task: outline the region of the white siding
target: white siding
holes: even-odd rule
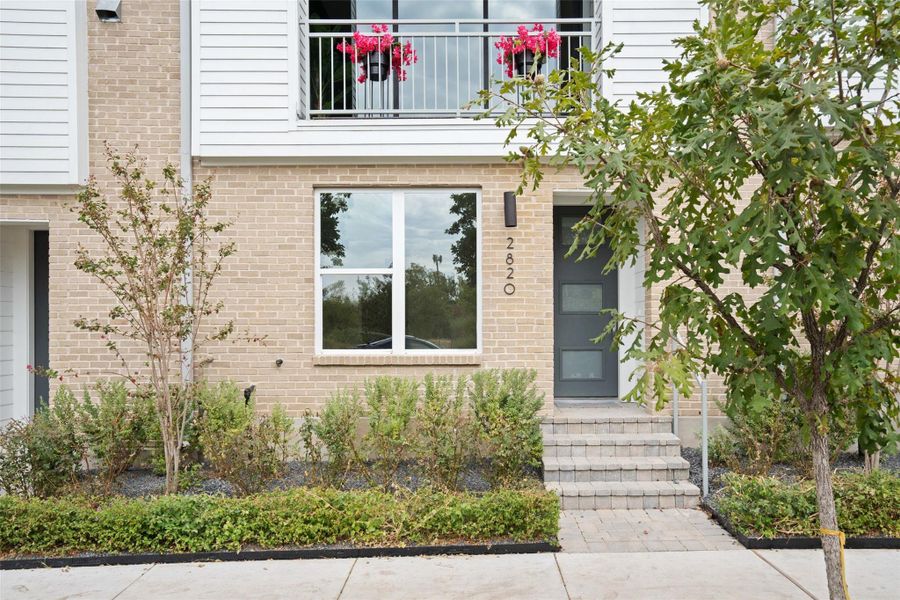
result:
[[[0,5],[0,183],[7,185],[69,185],[81,183],[86,175],[86,59],[85,4],[80,2],[56,1],[20,1],[4,0]]]
[[[706,21],[706,11],[696,0],[602,0],[603,29],[605,37],[604,45],[609,42],[624,44],[622,50],[611,64],[616,71],[614,81],[604,81],[604,95],[613,100],[619,100],[626,103],[637,98],[637,92],[650,92],[658,90],[667,79],[667,75],[663,70],[663,60],[677,58],[679,51],[672,40],[692,33],[694,20]]]
[[[499,160],[508,153],[504,146],[506,132],[487,121],[476,122],[470,119],[364,119],[304,120],[306,83],[304,69],[307,53],[299,32],[307,12],[305,0],[199,0],[192,3],[192,38],[194,62],[192,71],[193,153],[209,162],[240,162],[245,159],[273,162],[383,162],[393,160],[424,162],[431,160]],[[663,80],[662,59],[677,56],[671,38],[691,32],[692,21],[705,16],[696,0],[596,0],[594,14],[606,19],[597,29],[605,41],[625,42],[625,47],[615,66],[619,69],[615,82],[603,82],[605,93],[627,101],[638,91],[655,89]]]
[[[0,427],[11,418],[22,418],[28,416],[31,403],[30,376],[25,368],[31,361],[30,304],[31,231],[23,227],[3,226],[0,230]]]
[[[208,154],[209,143],[224,139],[239,143],[238,135],[252,144],[275,142],[268,134],[288,131],[293,120],[291,109],[298,99],[292,100],[289,73],[289,26],[290,0],[202,0],[192,4],[192,28],[194,64],[193,71],[193,102],[195,126],[195,154]]]

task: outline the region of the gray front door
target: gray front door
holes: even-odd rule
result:
[[[575,236],[570,228],[587,214],[587,207],[553,207],[554,233],[554,394],[556,398],[599,399],[618,398],[618,353],[610,347],[610,338],[605,338],[599,343],[592,342],[605,328],[610,319],[607,315],[600,316],[599,310],[617,308],[617,274],[615,270],[604,274],[602,270],[612,253],[604,246],[593,259],[576,261],[577,254],[564,258]]]

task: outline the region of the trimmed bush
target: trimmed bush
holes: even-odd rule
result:
[[[369,430],[365,437],[367,449],[371,453],[373,460],[374,481],[388,489],[394,482],[399,466],[414,445],[414,438],[411,430],[411,426],[419,397],[419,385],[415,380],[396,377],[384,376],[366,380],[365,385],[365,393]]]
[[[492,460],[492,478],[496,484],[512,485],[522,481],[527,467],[540,467],[543,450],[539,411],[543,405],[543,394],[539,392],[534,384],[537,373],[533,370],[512,369],[508,370],[484,370],[473,373],[470,391],[470,400],[480,434],[487,447],[488,455]]]
[[[327,401],[318,417],[314,416],[310,411],[306,411],[299,432],[310,471],[308,475],[311,482],[339,488],[344,484],[351,470],[359,459],[359,449],[356,444],[358,424],[363,415],[363,410],[358,394],[354,391],[337,391]]]
[[[476,450],[472,442],[477,433],[471,420],[466,413],[466,399],[465,390],[467,381],[465,377],[454,378],[449,376],[437,377],[429,373],[424,380],[423,398],[417,413],[417,422],[419,438],[417,455],[423,466],[426,475],[433,484],[449,489],[457,489],[460,473]]]
[[[748,536],[768,538],[791,536],[819,537],[814,481],[809,480],[787,483],[772,477],[758,477],[730,474],[724,477],[725,487],[716,494],[715,503],[720,512],[741,532]],[[873,536],[900,537],[900,477],[883,471],[877,471],[868,475],[860,473],[837,473],[834,478],[834,489],[840,528],[849,536]]]
[[[62,385],[56,393],[51,407],[40,411],[29,421],[11,421],[0,432],[0,486],[9,494],[27,497],[49,497],[70,489],[78,483],[79,468],[82,463],[86,463],[86,444],[79,430],[78,403],[71,391]]]
[[[238,495],[245,495],[262,491],[269,482],[282,474],[289,455],[289,440],[293,425],[279,405],[268,415],[257,415],[253,402],[247,402],[235,384],[226,382],[213,386],[198,388],[198,400],[203,412],[199,420],[198,428],[200,444],[214,473],[232,485]]]
[[[85,497],[43,500],[0,497],[0,552],[6,555],[53,555],[76,552],[159,552],[237,550],[250,546],[266,548],[331,544],[348,544],[370,546],[511,540],[554,540],[558,530],[559,501],[555,494],[541,490],[490,492],[482,495],[442,492],[430,488],[407,494],[393,494],[375,490],[344,492],[331,489],[297,489],[239,498],[212,496],[172,496],[138,500],[114,499],[95,504]]]
[[[86,389],[82,404],[78,408],[80,427],[91,455],[96,464],[97,479],[104,493],[110,493],[118,477],[131,466],[148,441],[151,430],[158,425],[155,415],[152,396],[146,393],[129,392],[123,382],[101,381],[96,387],[98,397],[96,403]]]

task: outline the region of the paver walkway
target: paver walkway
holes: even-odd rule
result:
[[[206,600],[388,599],[495,600],[590,600],[826,600],[824,565],[820,551],[788,551],[754,552],[743,549],[731,551],[601,553],[347,559],[149,565],[0,571],[0,597],[4,600]],[[848,550],[846,566],[853,600],[895,600],[900,586],[900,551]]]
[[[698,509],[652,509],[640,510],[561,511],[559,541],[564,552],[657,552],[672,551],[733,550],[742,548],[730,535],[704,512]]]

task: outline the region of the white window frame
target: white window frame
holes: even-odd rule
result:
[[[446,188],[442,187],[388,188],[354,187],[349,186],[340,188],[323,188],[315,190],[314,236],[315,252],[315,353],[319,356],[476,356],[482,353],[482,194],[479,188]],[[441,191],[448,194],[461,193],[475,193],[476,212],[476,349],[443,349],[437,350],[405,349],[405,332],[405,204],[406,194],[435,192]],[[391,194],[392,202],[392,268],[322,268],[321,263],[321,197],[323,193],[334,193],[377,192]],[[323,349],[323,293],[322,275],[390,275],[392,283],[392,349]]]

